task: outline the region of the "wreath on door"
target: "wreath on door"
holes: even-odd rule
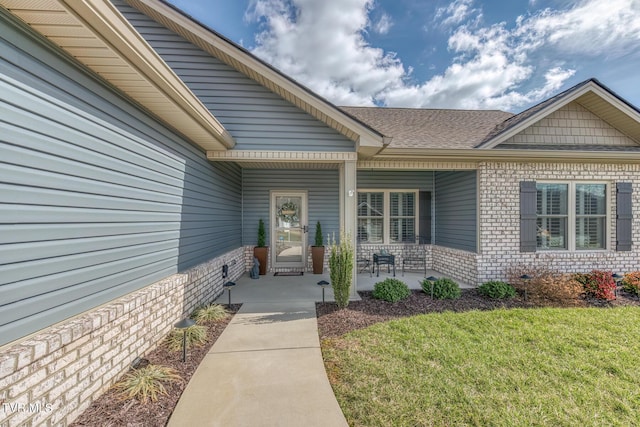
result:
[[[278,211],[278,215],[280,219],[284,222],[290,223],[298,221],[298,206],[294,203],[289,201],[283,204]]]

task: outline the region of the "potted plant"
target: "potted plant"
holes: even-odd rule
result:
[[[312,258],[313,274],[323,274],[324,259],[325,249],[323,241],[323,236],[320,222],[318,221],[316,225],[315,236],[315,244],[311,248],[312,254]]]
[[[253,251],[254,257],[258,259],[259,263],[259,275],[265,275],[267,270],[268,248],[266,245],[266,234],[264,222],[262,219],[259,220],[258,229],[257,246],[255,246]]]

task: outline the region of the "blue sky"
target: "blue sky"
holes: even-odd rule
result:
[[[447,1],[385,0],[168,0],[175,6],[253,53],[337,105],[374,105],[396,107],[495,109],[518,112],[586,79],[595,77],[634,105],[640,108],[640,0],[521,0],[499,1],[464,0]]]

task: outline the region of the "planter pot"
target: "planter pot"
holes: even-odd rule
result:
[[[260,264],[259,267],[259,275],[266,275],[267,270],[268,254],[268,247],[254,247],[253,253],[255,258],[257,258]]]
[[[312,246],[311,248],[312,252],[312,256],[313,274],[322,274],[323,272],[324,260],[325,246]]]

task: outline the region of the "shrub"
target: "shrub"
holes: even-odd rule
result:
[[[407,285],[403,282],[397,279],[392,278],[388,278],[383,281],[375,284],[373,292],[373,298],[379,299],[390,302],[396,302],[408,298],[410,295],[410,291]]]
[[[188,347],[194,345],[199,346],[205,344],[207,337],[207,327],[199,325],[195,325],[184,329],[173,329],[167,339],[167,344],[170,349],[175,351],[182,350],[184,333],[186,330],[186,341]]]
[[[461,295],[461,291],[458,284],[451,279],[447,278],[440,278],[433,282],[433,294],[434,298],[439,299],[458,299]],[[431,283],[425,279],[422,283],[422,289],[427,293],[431,293]]]
[[[615,299],[615,291],[616,285],[614,280],[610,271],[594,270],[587,274],[576,274],[575,276],[576,280],[583,284],[586,293],[596,298],[606,300],[611,300]]]
[[[119,391],[120,396],[124,399],[135,398],[146,404],[150,400],[155,402],[160,394],[167,394],[166,388],[164,387],[163,382],[180,382],[183,380],[174,369],[159,365],[150,364],[142,368],[133,370],[126,374],[121,381],[114,385],[114,388]]]
[[[622,283],[623,289],[627,292],[637,295],[640,295],[640,271],[637,271],[625,274]]]
[[[350,236],[342,233],[339,244],[335,242],[335,237],[331,239],[329,262],[331,286],[334,292],[334,299],[339,309],[348,307],[351,284],[353,279],[354,257],[354,251]]]
[[[226,319],[230,315],[227,311],[222,305],[218,304],[209,304],[211,305],[204,306],[197,309],[191,317],[196,321],[197,324],[201,324],[209,322],[215,322]]]
[[[479,293],[484,296],[489,298],[498,299],[512,298],[516,295],[516,291],[514,287],[509,284],[505,282],[499,281],[490,281],[482,284],[478,289]]]
[[[507,271],[507,279],[510,284],[523,293],[526,286],[527,294],[532,300],[547,301],[564,305],[571,305],[573,306],[583,304],[579,297],[583,292],[583,286],[575,279],[574,275],[570,274],[560,273],[545,266],[532,266],[520,264],[510,267]],[[531,277],[526,284],[520,277],[525,274]]]
[[[321,224],[320,221],[317,221],[315,233],[315,239],[314,237],[315,246],[320,247],[320,246],[324,246],[324,241],[323,237]]]

